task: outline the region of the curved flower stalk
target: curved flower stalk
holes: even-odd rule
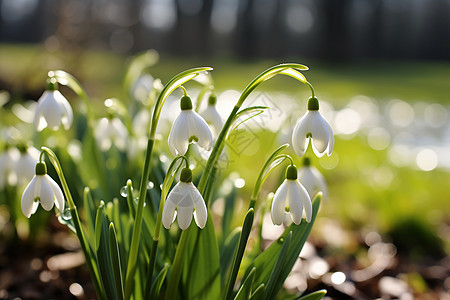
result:
[[[188,149],[189,143],[196,143],[205,150],[210,150],[213,144],[213,133],[204,119],[191,108],[193,108],[191,99],[186,94],[180,99],[181,112],[174,122],[169,135],[168,141],[170,150],[173,155],[185,155]]]
[[[276,225],[281,225],[285,219],[285,215],[290,215],[291,219],[296,225],[300,224],[304,210],[308,224],[311,220],[312,212],[312,206],[310,198],[307,191],[298,180],[297,168],[293,164],[287,168],[286,174],[286,178],[276,192],[274,196],[271,211],[272,222]]]
[[[34,120],[34,124],[38,132],[41,131],[47,126],[53,130],[59,129],[61,123],[65,129],[69,129],[73,121],[73,111],[68,101],[57,89],[57,83],[55,78],[49,78],[47,88],[39,99],[35,112]]]
[[[304,156],[310,140],[312,145],[313,152],[319,157],[322,157],[326,152],[329,157],[333,151],[334,143],[334,135],[330,125],[323,117],[319,111],[319,103],[317,98],[311,97],[308,101],[308,110],[303,117],[299,119],[293,131],[292,142],[294,150],[300,156]]]
[[[64,211],[64,197],[60,188],[54,180],[47,174],[47,170],[45,162],[40,161],[36,164],[35,175],[25,189],[21,199],[21,206],[23,214],[28,218],[37,211],[39,201],[45,210],[50,211],[55,204],[59,211]]]
[[[180,229],[185,230],[188,228],[192,220],[193,215],[196,223],[199,228],[204,228],[207,221],[207,213],[205,204],[202,196],[192,182],[192,171],[188,168],[184,168],[181,173],[180,180],[170,192],[165,203],[162,215],[162,222],[165,228],[169,229],[171,224],[177,219]]]
[[[299,169],[298,176],[299,180],[306,189],[310,197],[313,198],[318,192],[322,192],[322,199],[327,200],[328,194],[328,189],[326,181],[324,177],[315,167],[311,165],[311,162],[309,158],[305,157],[303,161],[303,167]]]

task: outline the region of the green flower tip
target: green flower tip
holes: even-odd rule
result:
[[[193,106],[192,107],[192,102],[190,97],[185,95],[181,98],[180,103],[181,110],[192,110]]]
[[[213,93],[209,96],[208,101],[208,105],[214,106],[217,102],[217,96]]]
[[[192,182],[192,173],[191,169],[187,168],[183,168],[180,175],[180,181],[183,182],[188,183]]]
[[[303,165],[305,166],[309,166],[311,165],[311,161],[309,157],[304,157],[303,161]]]
[[[45,162],[38,162],[36,165],[35,174],[38,175],[45,175],[47,174],[47,170]]]
[[[47,78],[47,85],[46,90],[53,91],[57,90],[58,88],[58,84],[56,78],[52,77],[51,78]]]
[[[291,180],[296,180],[298,177],[297,169],[295,165],[291,165],[287,168],[286,173],[286,179]]]
[[[308,101],[308,110],[313,111],[318,111],[319,109],[319,102],[317,98],[315,97],[310,97]]]

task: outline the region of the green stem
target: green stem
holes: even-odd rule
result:
[[[149,299],[151,290],[153,275],[153,271],[155,263],[156,257],[157,248],[159,240],[154,238],[153,239],[152,247],[151,251],[149,263],[149,267],[147,277],[147,281],[145,287],[145,295],[144,299]]]
[[[78,238],[83,251],[86,258],[86,262],[88,266],[89,270],[93,277],[92,279],[98,296],[102,299],[107,299],[105,297],[96,263],[96,257],[92,252],[83,230],[77,209],[71,194],[62,169],[58,159],[55,153],[50,149],[46,147],[41,147],[42,151],[40,156],[40,160],[42,157],[42,153],[45,152],[49,157],[50,161],[54,167],[57,173],[59,178],[65,195],[67,200],[76,232]]]
[[[225,297],[224,299],[227,300],[231,299],[233,296],[233,292],[234,286],[238,273],[241,263],[251,229],[253,224],[254,214],[254,209],[250,208],[244,220],[242,231],[240,237],[238,246],[235,251],[232,264],[232,268],[229,277],[227,285]]]
[[[182,267],[183,263],[183,259],[185,252],[185,248],[186,248],[192,226],[187,229],[182,231],[180,239],[178,244],[173,263],[173,266],[170,274],[166,292],[164,300],[171,300],[175,299],[175,294],[178,289],[178,284],[181,274]]]
[[[128,264],[126,275],[125,288],[125,299],[130,299],[132,291],[137,259],[138,255],[138,251],[140,238],[143,215],[143,211],[146,195],[147,189],[147,185],[150,172],[150,160],[153,148],[154,143],[154,139],[148,139],[147,150],[144,164],[143,175],[141,179],[138,202],[135,220],[133,228],[133,232],[129,255]]]

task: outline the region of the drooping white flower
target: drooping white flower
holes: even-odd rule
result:
[[[139,101],[144,103],[147,99],[151,90],[152,90],[154,81],[155,79],[149,74],[141,74],[136,80],[133,85],[131,89],[132,96]]]
[[[37,162],[35,170],[35,175],[25,189],[21,199],[21,206],[23,214],[28,218],[37,210],[39,202],[40,202],[43,208],[48,211],[52,209],[54,204],[60,211],[64,211],[64,196],[59,186],[47,173],[45,162]]]
[[[297,168],[292,165],[288,167],[286,174],[286,178],[277,190],[274,196],[272,204],[271,213],[272,220],[275,225],[281,225],[285,219],[286,215],[289,215],[293,222],[298,225],[301,222],[304,210],[307,223],[311,221],[312,213],[312,209],[311,200],[306,190],[298,180],[297,177]]]
[[[168,196],[163,209],[162,218],[162,222],[165,228],[168,229],[177,217],[180,229],[184,230],[188,228],[191,223],[193,215],[198,227],[203,228],[205,227],[207,220],[207,212],[205,203],[202,196],[192,182],[192,171],[188,168],[184,168],[181,173],[180,180],[171,191]]]
[[[217,137],[224,124],[222,118],[217,110],[216,106],[217,98],[215,94],[211,94],[208,99],[208,104],[205,110],[203,110],[200,114],[204,119],[211,127],[213,134],[214,138],[218,138]]]
[[[185,155],[188,149],[189,143],[193,143],[196,142],[201,147],[206,150],[210,150],[213,144],[213,135],[211,130],[205,120],[198,114],[192,110],[192,102],[188,96],[183,96],[180,101],[181,111],[172,126],[168,140],[170,150],[173,155]]]
[[[328,188],[325,179],[321,173],[315,167],[310,164],[310,159],[305,157],[304,160],[303,167],[299,171],[298,176],[300,181],[305,188],[306,188],[311,199],[319,192],[323,193],[322,199],[327,199],[328,195]]]
[[[109,117],[100,119],[97,125],[95,133],[96,138],[100,148],[102,151],[106,151],[110,149],[111,145],[114,144],[119,150],[124,151],[126,147],[128,136],[128,131],[124,124],[123,124],[121,120],[115,117]]]
[[[69,129],[73,121],[73,112],[71,107],[69,103],[65,97],[56,89],[56,83],[50,82],[48,88],[42,95],[39,99],[36,109],[34,119],[34,124],[37,130],[37,131],[41,131],[46,127],[56,130],[60,127],[61,123],[65,129]]]
[[[33,147],[19,146],[20,153],[20,157],[16,162],[14,167],[17,178],[18,184],[23,184],[31,180],[35,174],[34,172],[36,164],[39,159],[40,151]]]
[[[319,157],[323,156],[325,151],[329,157],[333,151],[334,143],[334,135],[330,125],[322,116],[318,109],[319,107],[317,98],[310,98],[308,102],[308,110],[302,118],[297,123],[293,131],[292,142],[294,150],[299,156],[303,156],[305,154],[310,138],[314,153]]]
[[[16,163],[20,156],[19,151],[15,148],[7,148],[0,156],[0,189],[3,189],[8,182],[11,183],[11,181],[15,181],[15,180],[11,180],[11,176],[13,176],[16,180],[14,169]]]

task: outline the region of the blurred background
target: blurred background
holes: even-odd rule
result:
[[[315,87],[321,103],[321,110],[337,135],[335,150],[330,158],[310,158],[328,182],[329,191],[299,263],[285,285],[292,294],[326,287],[331,299],[392,299],[450,299],[450,198],[449,194],[450,172],[450,0],[444,0],[190,0],[0,0],[0,102],[5,110],[28,100],[37,100],[44,90],[47,70],[63,69],[79,79],[92,98],[101,103],[108,97],[125,99],[129,96],[122,86],[131,56],[153,48],[158,52],[158,62],[146,71],[164,83],[183,69],[211,64],[219,103],[232,103],[250,80],[266,68],[281,62],[296,62],[308,65],[311,70],[304,73]],[[15,234],[14,218],[3,195],[0,201],[0,299],[38,299],[54,297],[62,299],[92,299],[93,291],[75,237],[50,216],[39,241]],[[249,138],[246,148],[233,153],[231,167],[238,170],[231,175],[244,200],[251,192],[254,182],[253,163],[268,156],[265,141],[289,142],[284,121],[294,122],[305,111],[308,94],[305,88],[286,78],[275,78],[263,85],[249,102],[276,106],[264,119],[255,119],[252,127],[258,138]],[[267,241],[277,235],[272,232],[264,232]],[[65,90],[70,101],[76,101],[74,94]],[[274,182],[266,189],[266,194],[279,184]],[[242,222],[238,217],[235,227]],[[65,265],[60,261],[73,262]]]

